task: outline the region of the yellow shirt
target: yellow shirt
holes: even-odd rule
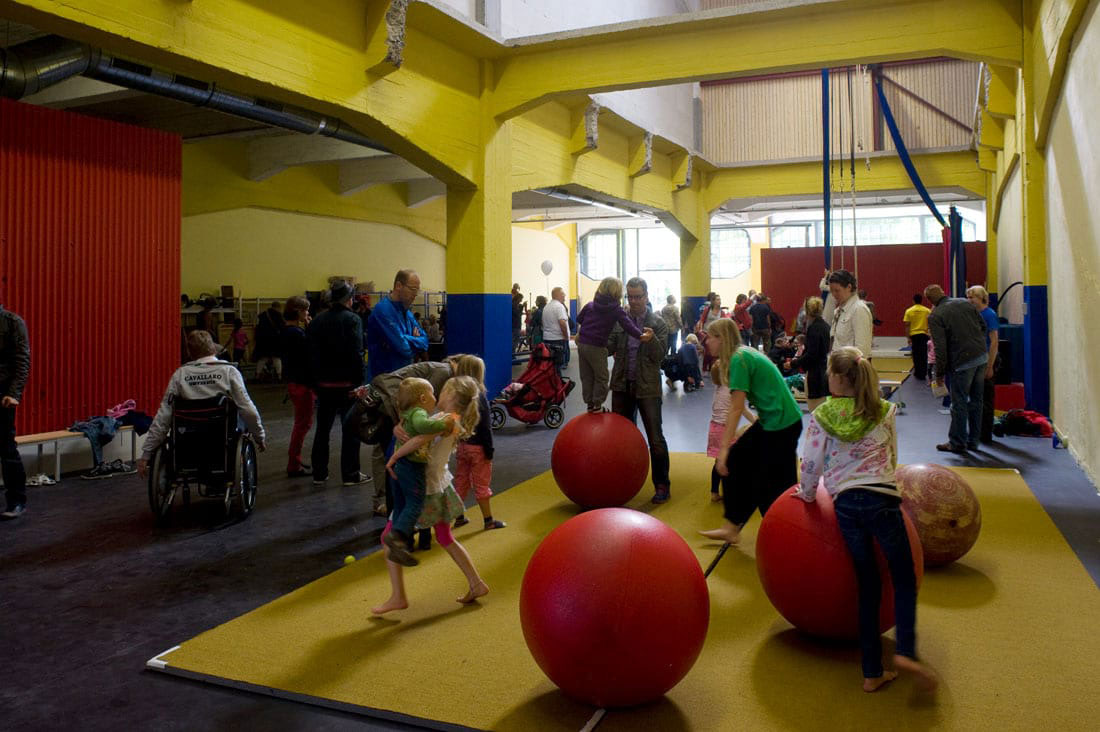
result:
[[[908,324],[908,335],[911,336],[919,334],[928,334],[928,317],[931,312],[929,308],[919,304],[915,304],[905,311],[902,321]]]

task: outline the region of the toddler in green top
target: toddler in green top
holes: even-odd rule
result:
[[[417,519],[423,507],[426,488],[426,467],[428,459],[428,444],[399,460],[394,467],[397,478],[397,485],[393,498],[393,529],[382,538],[393,561],[404,566],[414,566],[419,563],[409,552],[411,536]],[[438,419],[432,419],[429,415],[436,405],[433,387],[427,380],[420,378],[406,378],[400,384],[397,395],[397,406],[402,418],[401,427],[410,439],[419,435],[444,433],[449,434],[455,427],[455,416],[451,415]],[[405,441],[398,441],[395,449],[399,449]]]

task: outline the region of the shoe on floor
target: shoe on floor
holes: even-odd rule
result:
[[[966,447],[952,445],[949,441],[948,443],[936,444],[936,450],[943,452],[947,452],[957,454],[966,454]]]
[[[315,474],[312,484],[315,487],[324,487],[327,483],[327,477],[317,477]]]
[[[941,408],[937,410],[939,414],[948,415],[952,414],[950,408]]]
[[[666,502],[670,499],[670,490],[666,487],[658,487],[655,491],[655,493],[651,500],[652,503],[657,504],[662,504]]]
[[[386,504],[380,504],[373,509],[373,515],[380,517],[384,517],[388,515],[388,509]]]
[[[81,475],[81,479],[95,480],[107,478],[117,473],[108,463],[102,463]]]
[[[505,528],[507,525],[506,523],[500,520],[495,519],[491,519],[484,522],[484,530],[489,530]]]
[[[287,478],[293,478],[304,477],[312,475],[312,471],[303,466],[303,467],[296,470],[287,470]]]
[[[358,473],[354,476],[344,477],[342,484],[344,486],[350,486],[361,485],[372,481],[372,476],[366,475],[362,473]]]
[[[25,506],[22,504],[18,504],[9,508],[4,512],[0,514],[0,519],[5,520],[12,520],[20,518],[25,511]]]
[[[420,561],[411,556],[404,541],[403,541],[396,536],[394,530],[384,535],[382,541],[390,549],[389,559],[395,563],[403,566],[410,567],[417,566]]]
[[[455,519],[453,526],[456,529],[469,524],[469,520],[463,515],[461,515]]]

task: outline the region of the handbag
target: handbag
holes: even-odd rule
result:
[[[392,438],[393,430],[393,425],[389,416],[385,413],[384,404],[381,392],[369,384],[357,399],[348,417],[349,420],[358,419],[358,431],[360,439],[363,443],[373,445],[387,444]]]

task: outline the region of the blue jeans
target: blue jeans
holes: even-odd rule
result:
[[[949,441],[952,446],[959,448],[964,447],[977,448],[981,430],[984,374],[986,369],[986,363],[976,366],[952,372],[950,381],[951,417],[949,432]]]
[[[883,676],[881,636],[879,625],[881,582],[874,549],[876,539],[887,561],[894,590],[896,633],[896,654],[915,658],[916,583],[910,544],[901,513],[900,499],[869,490],[849,489],[834,497],[834,506],[838,524],[855,565],[859,597],[859,637],[862,659],[862,668],[865,679]]]
[[[394,468],[397,478],[392,501],[393,528],[403,540],[410,541],[413,535],[415,526],[424,505],[426,490],[426,463],[416,462],[402,457],[395,463]]]

